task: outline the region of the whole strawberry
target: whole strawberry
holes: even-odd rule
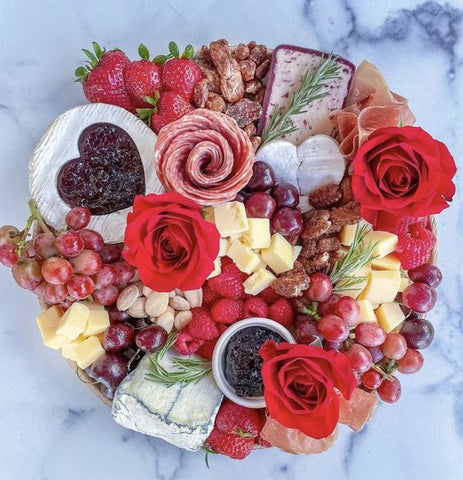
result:
[[[154,60],[165,61],[162,76],[162,82],[164,89],[171,90],[177,93],[190,102],[193,97],[194,86],[203,78],[203,73],[199,66],[191,59],[194,53],[193,47],[189,44],[180,57],[178,46],[173,42],[169,42],[169,50],[170,54],[166,56],[159,56]]]
[[[134,61],[128,64],[123,71],[123,75],[126,88],[135,107],[139,108],[144,107],[150,107],[150,104],[146,101],[145,96],[153,97],[156,91],[160,90],[162,86],[161,73],[162,75],[162,65],[153,62],[149,60],[149,51],[145,45],[140,44],[138,50],[141,60]]]
[[[123,73],[124,69],[130,62],[129,58],[120,50],[113,50],[107,51],[101,48],[98,43],[93,42],[94,54],[85,48],[83,51],[89,59],[88,64],[89,65],[78,67],[75,72],[78,81],[83,84],[83,90],[86,97],[91,103],[106,103],[124,108],[131,112],[135,110],[124,82]]]

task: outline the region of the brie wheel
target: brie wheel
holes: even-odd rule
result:
[[[29,181],[31,196],[36,203],[39,211],[46,223],[55,229],[62,230],[66,229],[65,218],[71,207],[62,200],[57,187],[57,176],[62,166],[69,161],[79,157],[78,142],[80,134],[88,126],[101,122],[113,124],[125,130],[133,140],[138,150],[143,165],[145,176],[145,194],[152,193],[163,193],[164,189],[155,172],[153,155],[155,142],[157,137],[153,131],[134,115],[122,108],[107,104],[95,103],[76,107],[63,113],[53,121],[32,153],[29,164]],[[121,210],[104,215],[92,215],[91,221],[88,227],[101,233],[106,243],[115,243],[123,241],[127,214],[132,208],[126,208]]]

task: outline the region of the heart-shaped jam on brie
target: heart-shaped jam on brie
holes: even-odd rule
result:
[[[71,207],[78,206],[87,206],[93,215],[104,215],[124,209],[132,206],[134,197],[145,193],[145,175],[142,161],[137,147],[129,134],[123,129],[111,123],[95,123],[85,128],[81,133],[78,140],[78,148],[80,157],[69,161],[62,166],[57,176],[57,188],[60,196],[65,203]]]

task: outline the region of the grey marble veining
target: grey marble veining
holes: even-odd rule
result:
[[[338,442],[327,454],[311,457],[296,457],[272,450],[256,452],[242,463],[214,455],[207,470],[203,455],[181,451],[163,442],[122,429],[112,421],[109,409],[92,396],[55,352],[44,348],[33,319],[39,307],[33,296],[18,289],[6,268],[0,268],[2,317],[0,323],[1,396],[0,480],[155,479],[159,480],[260,478],[271,479],[335,478],[341,480],[374,478],[380,480],[461,480],[463,476],[463,277],[461,273],[463,221],[461,196],[458,190],[452,207],[439,216],[439,261],[444,274],[438,304],[429,317],[436,327],[436,340],[424,353],[425,365],[417,375],[402,376],[403,396],[396,405],[380,405],[373,421],[357,435],[343,427]],[[232,43],[254,39],[272,46],[285,42],[336,52],[358,64],[364,57],[379,66],[393,90],[409,98],[418,124],[448,145],[461,169],[463,154],[462,116],[463,86],[463,1],[452,1],[281,0],[277,1],[149,0],[103,2],[42,0],[0,1],[0,162],[0,224],[19,224],[27,217],[27,163],[29,154],[48,124],[60,113],[85,101],[79,86],[72,81],[75,67],[84,60],[79,50],[97,40],[108,47],[118,46],[135,58],[137,44],[144,41],[154,53],[164,51],[169,40],[200,45],[217,38],[227,37]],[[457,190],[463,189],[462,172],[457,173]]]

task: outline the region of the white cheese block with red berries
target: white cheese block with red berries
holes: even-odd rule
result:
[[[159,382],[148,380],[146,376],[149,371],[150,362],[149,355],[145,355],[135,370],[125,378],[117,390],[113,401],[112,414],[116,422],[125,427],[141,433],[160,438],[180,448],[192,451],[200,449],[213,429],[214,421],[223,397],[221,392],[216,385],[211,374],[205,376],[195,383],[184,384],[176,383],[168,387]],[[168,354],[162,361],[165,368],[169,368]]]
[[[70,194],[80,189],[101,203],[101,198],[106,198],[104,207],[110,211],[102,214],[93,213],[89,228],[99,231],[108,244],[123,241],[126,218],[134,198],[127,193],[130,189],[130,181],[125,171],[115,168],[116,162],[124,169],[127,158],[133,158],[134,168],[134,191],[138,188],[137,194],[160,193],[165,191],[155,172],[153,154],[156,134],[134,115],[122,108],[108,104],[96,103],[76,107],[64,113],[53,121],[32,153],[29,165],[29,181],[31,194],[45,222],[57,230],[66,229],[65,216],[74,205],[65,202],[58,186],[63,171],[72,162],[79,161],[81,165],[76,165],[75,185],[69,184]],[[116,140],[117,150],[106,144],[108,135],[92,136],[83,131],[93,126],[108,124],[120,135]],[[92,142],[92,154],[86,157],[82,149]],[[125,196],[124,208],[114,207],[120,198]],[[110,183],[116,175],[120,180],[116,183]],[[85,199],[80,204],[88,206]],[[125,157],[113,158],[118,155],[126,155]],[[128,156],[131,151],[132,157]]]

